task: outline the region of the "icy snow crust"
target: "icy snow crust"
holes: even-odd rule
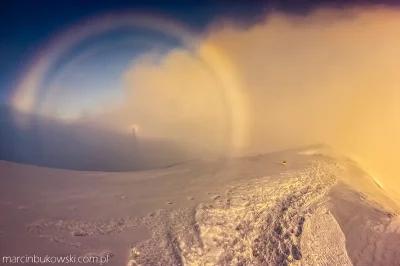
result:
[[[200,204],[195,210],[185,209],[179,209],[171,212],[165,211],[160,211],[143,219],[145,223],[153,233],[153,238],[132,248],[130,265],[286,265],[297,264],[303,260],[316,265],[351,265],[346,253],[344,242],[344,236],[332,215],[324,207],[326,193],[337,181],[335,174],[339,169],[338,165],[334,163],[314,161],[301,172],[285,173],[283,179],[272,180],[268,177],[262,177],[231,187],[226,193],[226,198],[217,200],[209,204]],[[302,250],[302,235],[306,235],[307,240],[324,247],[328,244],[335,247],[335,256],[329,255],[322,249],[307,247]],[[324,224],[325,228],[318,228],[315,224]],[[318,259],[311,259],[317,255]],[[309,223],[305,222],[312,217]]]

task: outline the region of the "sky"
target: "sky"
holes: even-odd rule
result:
[[[400,11],[397,2],[349,1],[282,1],[256,2],[236,1],[224,2],[210,1],[160,4],[128,1],[57,1],[57,6],[51,1],[21,1],[1,2],[0,84],[1,98],[20,111],[40,114],[78,125],[95,125],[119,134],[130,134],[132,127],[138,128],[139,137],[166,139],[195,150],[225,155],[259,153],[324,142],[357,160],[375,174],[384,186],[400,199],[400,190],[398,161],[400,146],[399,74],[400,50]]]
[[[0,34],[1,38],[0,47],[1,64],[0,83],[0,94],[2,99],[11,92],[27,62],[50,39],[60,31],[80,21],[97,14],[129,9],[138,13],[149,14],[158,14],[168,16],[183,22],[187,26],[192,28],[196,31],[200,31],[215,17],[222,16],[238,16],[247,19],[257,13],[258,4],[245,5],[239,1],[228,5],[210,1],[186,1],[165,3],[164,1],[96,1],[92,0],[84,1],[76,1],[66,0],[58,1],[56,6],[53,1],[48,0],[30,1],[21,0],[17,1],[6,0],[0,2]],[[115,50],[122,50],[126,52],[125,60],[115,59],[115,61],[119,60],[120,65],[126,64],[127,60],[134,58],[135,54],[140,53],[143,45],[126,44],[120,39],[132,37],[136,39],[146,37],[146,32],[139,28],[142,32],[133,34],[128,31],[124,35],[121,31],[119,37],[118,34],[103,36],[103,41],[114,42]],[[115,51],[103,50],[104,60],[106,60],[107,52],[111,53]],[[92,65],[98,65],[102,59],[92,61]],[[123,66],[115,66],[116,71]],[[117,51],[118,55],[122,53]]]
[[[59,32],[82,20],[100,13],[131,9],[144,14],[158,14],[170,17],[197,32],[203,32],[208,25],[218,19],[227,18],[234,20],[240,24],[253,24],[264,17],[272,10],[278,10],[289,13],[306,14],[321,6],[346,6],[356,4],[367,5],[378,1],[353,1],[344,0],[334,1],[320,0],[298,1],[246,1],[242,0],[230,1],[197,1],[193,0],[179,1],[134,1],[119,0],[111,1],[103,0],[99,1],[91,0],[83,1],[65,0],[57,1],[57,6],[50,0],[29,1],[25,0],[5,0],[0,2],[0,56],[1,60],[0,85],[0,100],[4,103],[9,97],[32,57],[53,37]],[[144,45],[130,43],[123,45],[117,36],[114,40],[114,49],[99,51],[100,56],[115,52],[115,50],[123,50],[126,52],[125,60],[115,59],[119,63],[114,63],[115,67],[111,72],[118,71],[139,53],[141,53]],[[94,65],[101,64],[102,58],[90,61]],[[112,36],[104,36],[108,41],[112,41]],[[396,1],[386,1],[389,4]],[[84,90],[91,90],[88,86]],[[130,32],[131,38],[135,35]],[[110,74],[109,80],[114,77]],[[122,89],[117,86],[117,91]],[[93,84],[89,87],[97,87]],[[82,86],[87,85],[83,82]]]

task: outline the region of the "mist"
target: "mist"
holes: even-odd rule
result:
[[[296,15],[279,12],[268,13],[264,19],[253,25],[241,25],[237,21],[221,20],[211,23],[194,46],[176,48],[166,53],[160,53],[155,50],[137,57],[120,77],[125,89],[122,102],[115,104],[104,104],[100,112],[85,115],[74,121],[61,121],[42,124],[42,141],[38,143],[31,133],[29,143],[37,145],[47,142],[47,162],[37,162],[45,157],[32,153],[29,160],[21,160],[16,154],[13,160],[55,167],[90,170],[124,171],[157,167],[199,158],[242,156],[269,152],[319,143],[328,144],[336,151],[353,159],[369,171],[385,190],[400,202],[400,182],[396,181],[400,171],[397,165],[400,147],[400,100],[398,64],[400,60],[400,10],[386,7],[345,9],[317,9],[307,15]],[[8,149],[24,146],[13,131],[3,134],[13,137],[13,147],[4,142]],[[139,146],[133,145],[132,128],[136,129]],[[74,143],[69,152],[65,153],[65,143]],[[10,152],[3,152],[1,158],[10,159]],[[50,144],[53,135],[58,135],[56,144]],[[57,133],[52,135],[46,128],[57,129]],[[26,155],[28,145],[19,152]],[[147,158],[139,162],[137,155]],[[57,160],[54,153],[63,153]]]
[[[400,191],[400,182],[396,180],[400,171],[397,165],[400,147],[400,100],[398,64],[400,60],[400,10],[376,7],[372,8],[334,9],[319,9],[305,16],[276,13],[269,14],[264,20],[250,27],[227,21],[213,23],[204,35],[196,51],[190,52],[184,49],[176,49],[165,55],[147,54],[135,61],[122,77],[126,88],[126,94],[123,104],[105,109],[98,122],[120,132],[128,131],[131,123],[139,125],[141,134],[147,137],[174,140],[194,149],[200,149],[206,154],[245,154],[266,152],[322,142],[332,146],[336,150],[355,159],[370,171],[386,190],[394,196]],[[206,64],[200,55],[211,48],[218,51],[217,55],[225,60],[222,64],[228,71],[217,73]],[[239,91],[235,91],[235,100],[227,95],[238,88],[224,87],[220,80],[234,80],[223,84],[240,84]],[[240,144],[231,136],[240,131]]]

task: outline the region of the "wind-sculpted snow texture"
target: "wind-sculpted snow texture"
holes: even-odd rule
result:
[[[302,257],[311,257],[304,253],[300,244],[304,229],[305,222],[313,216],[315,220],[323,208],[327,193],[337,180],[337,174],[340,169],[339,164],[320,160],[311,162],[303,171],[283,174],[279,177],[262,177],[246,181],[233,187],[227,191],[225,197],[220,197],[210,204],[201,204],[195,209],[179,209],[171,212],[163,210],[152,214],[144,218],[144,223],[154,235],[151,239],[132,247],[130,265],[294,265],[303,263]],[[319,262],[335,265],[340,261],[342,265],[351,264],[347,258],[343,239],[332,239],[342,241],[337,246],[342,257],[338,258],[322,257]],[[326,213],[325,221],[335,223],[335,219]],[[308,237],[312,237],[315,232],[308,232]],[[342,234],[337,223],[335,229]],[[312,238],[316,241],[322,238]],[[305,249],[306,254],[311,250]]]

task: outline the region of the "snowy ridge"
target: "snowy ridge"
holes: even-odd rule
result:
[[[8,214],[0,217],[0,241],[8,244],[1,247],[4,254],[13,250],[43,254],[95,254],[99,256],[110,255],[109,265],[151,266],[196,265],[390,265],[400,265],[399,235],[400,221],[384,192],[365,171],[352,161],[327,157],[319,153],[299,153],[295,150],[259,156],[239,158],[226,161],[198,161],[160,170],[126,173],[75,172],[20,165],[3,162],[2,168],[6,173],[2,179],[0,212]],[[15,244],[8,239],[24,239],[25,245]],[[275,163],[283,160],[289,161],[286,166]],[[21,186],[29,187],[30,191],[23,190]]]
[[[245,183],[239,184],[227,191],[225,198],[219,198],[210,204],[201,204],[195,209],[180,209],[172,211],[161,210],[144,218],[144,222],[153,234],[152,238],[133,247],[131,251],[131,260],[127,265],[295,265],[307,261],[309,249],[302,250],[301,241],[305,223],[311,216],[318,224],[321,209],[324,205],[327,192],[337,181],[337,173],[340,169],[339,164],[320,160],[313,161],[302,172],[285,174],[284,178],[271,180],[267,177],[251,180]],[[338,260],[320,251],[320,262],[325,262],[332,266],[339,263],[349,262],[344,245],[339,243],[337,246],[342,257]],[[323,221],[336,221],[330,214]],[[308,232],[309,238],[320,232]],[[342,234],[340,229],[337,225],[335,229]],[[318,241],[319,237],[312,240]],[[340,242],[345,240],[336,239]]]

